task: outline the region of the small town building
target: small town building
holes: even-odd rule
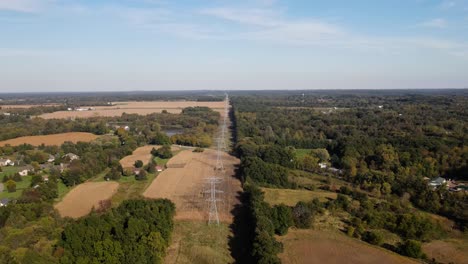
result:
[[[158,172],[162,172],[163,171],[163,167],[159,166],[156,166],[156,171]]]
[[[429,186],[434,187],[438,187],[446,183],[447,182],[446,179],[445,179],[441,177],[437,177],[437,178],[431,180],[428,184]]]
[[[0,166],[14,166],[14,162],[11,160],[7,158],[8,159],[0,159]]]
[[[80,158],[79,156],[73,153],[69,153],[65,154],[62,158],[67,158],[71,161],[76,160]]]

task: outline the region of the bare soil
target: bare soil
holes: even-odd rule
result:
[[[114,105],[104,106],[94,106],[95,109],[90,111],[59,111],[40,115],[39,117],[46,119],[63,118],[67,119],[72,118],[87,118],[99,116],[109,117],[120,116],[124,113],[145,115],[155,113],[160,113],[164,110],[170,113],[181,113],[184,108],[188,107],[203,106],[208,107],[221,112],[224,108],[224,101],[220,102],[209,102],[187,101],[163,101],[137,102],[131,101],[129,102],[119,102]]]
[[[293,264],[305,263],[310,264],[315,263],[320,264],[324,263],[331,264],[339,264],[343,263],[352,264],[387,264],[420,263],[415,260],[401,256],[390,251],[370,245],[359,240],[348,237],[338,232],[307,229],[307,230],[290,229],[287,235],[277,238],[284,246],[284,251],[279,255],[283,264]]]
[[[83,142],[89,142],[95,140],[98,136],[90,133],[80,132],[71,132],[67,133],[55,134],[50,135],[32,136],[28,136],[20,137],[3,141],[0,141],[0,146],[4,146],[8,144],[12,146],[16,146],[24,144],[30,144],[34,146],[38,146],[42,144],[49,145],[60,145],[67,141],[70,141],[75,143],[80,141]]]
[[[90,213],[93,207],[98,209],[100,200],[106,200],[111,198],[113,194],[117,191],[119,185],[117,182],[113,182],[87,182],[79,185],[73,189],[64,197],[62,201],[55,205],[55,207],[58,211],[62,217],[66,217],[77,218],[84,216]]]
[[[176,214],[175,219],[182,220],[197,220],[208,221],[209,203],[207,203],[209,186],[207,178],[217,176],[223,180],[217,186],[218,190],[223,191],[216,197],[222,200],[218,204],[218,209],[220,221],[228,223],[232,222],[232,216],[231,211],[235,205],[239,203],[238,194],[242,191],[240,181],[234,177],[234,167],[240,163],[238,159],[223,152],[221,157],[224,163],[225,171],[224,175],[214,170],[216,163],[216,150],[207,149],[201,153],[195,153],[190,150],[183,150],[169,161],[167,165],[168,168],[157,176],[157,177],[142,195],[148,198],[167,198],[174,202],[176,206]]]

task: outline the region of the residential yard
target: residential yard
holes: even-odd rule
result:
[[[169,264],[185,264],[226,263],[233,263],[234,261],[230,254],[228,242],[230,237],[232,235],[228,224],[222,223],[218,226],[214,225],[209,225],[204,221],[189,221],[179,220],[175,222],[172,243],[168,249],[164,263]]]
[[[336,193],[332,192],[318,190],[318,191],[301,190],[287,189],[280,189],[262,188],[265,194],[265,201],[272,205],[284,204],[289,206],[293,206],[297,204],[297,202],[301,201],[308,202],[314,199],[314,198],[318,198],[322,201],[326,201],[330,199],[336,199],[337,195]]]
[[[9,193],[6,188],[5,184],[3,184],[3,191],[0,192],[0,199],[6,198],[10,198],[11,199],[20,197],[24,189],[29,188],[31,181],[32,176],[23,176],[21,182],[16,182],[16,191],[12,193]],[[8,166],[4,166],[6,167],[2,167],[2,172],[0,172],[0,181],[2,181],[5,175],[6,176],[10,176],[19,171],[19,167]]]

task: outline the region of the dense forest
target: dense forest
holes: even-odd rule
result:
[[[468,109],[468,97],[448,94],[436,95],[423,93],[415,94],[396,92],[386,95],[371,92],[358,94],[337,93],[325,94],[292,92],[274,95],[261,93],[231,97],[233,108],[232,115],[235,127],[236,153],[241,159],[240,173],[246,193],[251,197],[245,204],[250,209],[251,239],[251,256],[259,263],[279,263],[276,254],[282,250],[275,240],[275,220],[266,225],[262,219],[275,219],[277,209],[268,207],[262,200],[261,190],[254,186],[281,188],[304,188],[289,179],[299,171],[318,173],[345,180],[349,185],[336,190],[329,186],[330,190],[339,193],[336,200],[323,203],[317,200],[289,207],[289,217],[282,217],[283,226],[294,225],[299,228],[307,228],[314,216],[325,210],[332,212],[341,211],[349,215],[348,234],[373,244],[382,245],[382,236],[377,230],[387,230],[399,236],[403,241],[401,245],[388,248],[396,252],[416,258],[424,257],[419,243],[443,237],[445,233],[440,226],[425,215],[414,212],[413,206],[425,211],[442,215],[454,220],[458,229],[465,231],[468,227],[468,196],[465,191],[451,191],[443,185],[435,188],[428,184],[429,180],[440,176],[448,180],[467,181],[468,161]],[[304,156],[299,157],[295,154],[297,149],[309,149]],[[416,248],[408,253],[405,248]]]

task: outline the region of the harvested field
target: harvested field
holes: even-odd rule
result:
[[[20,137],[3,141],[0,141],[0,146],[4,146],[8,144],[12,146],[16,146],[24,144],[30,144],[34,146],[38,146],[42,144],[49,145],[60,145],[67,141],[70,141],[75,143],[80,141],[83,142],[89,142],[94,140],[98,138],[98,136],[90,133],[80,132],[71,132],[65,133],[48,135],[32,136],[28,136]]]
[[[109,181],[111,182],[87,182],[79,185],[73,189],[64,197],[62,201],[55,205],[55,207],[58,211],[62,217],[67,217],[78,218],[87,215],[91,211],[93,207],[98,208],[99,206],[99,202],[102,200],[110,199],[115,192],[117,191],[119,184],[116,182]]]
[[[151,102],[119,102],[114,105],[106,106],[98,106],[94,107],[94,110],[86,111],[59,111],[40,115],[39,117],[46,119],[63,118],[86,118],[100,116],[109,117],[120,116],[124,113],[145,115],[155,113],[160,113],[164,110],[170,113],[181,113],[182,109],[188,107],[202,106],[209,107],[221,113],[224,108],[224,101],[216,102],[179,101],[153,101]]]
[[[338,264],[344,263],[353,264],[372,264],[376,263],[383,264],[396,264],[411,263],[415,264],[420,262],[404,257],[390,251],[374,246],[368,244],[335,231],[307,230],[290,229],[287,235],[277,238],[284,246],[284,251],[279,256],[284,264],[316,263],[319,264],[323,263]]]
[[[132,154],[132,155],[127,156],[120,160],[120,164],[121,164],[123,168],[133,168],[135,161],[139,160],[143,161],[144,165],[148,164],[148,163],[152,156],[150,151],[154,148],[158,149],[162,146],[154,145],[148,145],[146,146],[140,147],[135,150]],[[180,148],[176,146],[171,146],[171,150],[174,152],[180,150]]]
[[[441,241],[433,241],[422,246],[424,252],[428,257],[430,259],[434,258],[437,261],[443,263],[447,263],[468,264],[468,244],[466,240],[458,239],[451,239],[453,240]]]
[[[337,194],[333,192],[321,191],[298,190],[288,189],[280,189],[262,188],[265,194],[265,201],[272,205],[284,204],[290,206],[296,205],[298,201],[308,202],[318,197],[321,201],[325,201],[329,199],[336,199]]]
[[[182,220],[200,220],[204,221],[208,220],[208,204],[206,201],[208,194],[204,192],[209,188],[206,178],[215,176],[216,154],[216,150],[206,149],[201,153],[196,153],[189,150],[184,150],[172,158],[167,164],[168,168],[157,176],[157,177],[142,195],[148,198],[167,198],[173,201],[176,206],[176,214],[175,219]],[[219,193],[219,198],[224,201],[217,204],[221,222],[232,223],[232,218],[231,210],[239,203],[238,194],[241,190],[241,185],[239,180],[234,177],[234,167],[240,163],[238,159],[223,152],[222,157],[226,173],[218,187],[223,193]],[[174,164],[181,167],[174,168]]]

